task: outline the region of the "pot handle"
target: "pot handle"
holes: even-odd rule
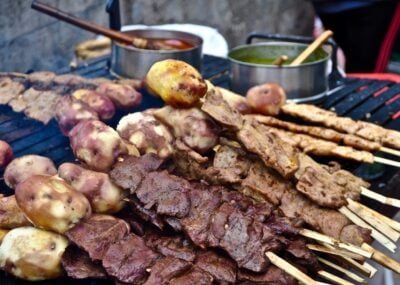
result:
[[[254,39],[266,39],[282,41],[300,43],[309,44],[313,42],[315,38],[309,37],[275,34],[252,32],[247,36],[246,40],[246,44],[251,44]],[[325,42],[325,45],[330,45],[332,48],[331,58],[332,62],[332,69],[329,75],[329,84],[330,88],[336,87],[342,83],[344,78],[337,68],[337,51],[338,47],[335,41],[331,38]]]
[[[107,0],[106,5],[106,11],[109,15],[109,25],[110,29],[116,30],[119,31],[121,30],[121,22],[120,11],[119,0]]]

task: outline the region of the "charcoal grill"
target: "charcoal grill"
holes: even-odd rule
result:
[[[370,121],[388,128],[400,130],[400,99],[400,84],[396,84],[390,81],[368,80],[352,78],[353,79],[343,79],[338,86],[331,86],[330,95],[320,105],[325,108],[334,110],[340,115]],[[8,106],[0,105],[0,138],[9,142],[12,146],[16,157],[28,154],[39,154],[48,157],[54,161],[57,166],[64,162],[75,160],[71,151],[68,138],[64,137],[59,130],[57,124],[53,119],[47,126],[26,117],[21,113],[16,113]],[[203,77],[211,80],[214,85],[229,88],[229,76],[228,72],[229,64],[226,59],[205,55],[203,61]],[[400,196],[400,175],[394,167],[384,167],[379,176],[372,181],[373,186],[371,188],[385,195],[396,197]],[[86,62],[72,71],[68,69],[60,70],[58,74],[73,73],[88,78],[103,77],[112,78],[109,68],[109,57],[104,57]],[[387,215],[394,216],[396,209],[369,201],[362,202]],[[138,111],[149,107],[160,106],[161,102],[156,100],[152,97],[146,96]],[[0,284],[9,285],[26,284],[30,283],[9,278],[5,279],[0,272]],[[74,281],[74,284],[97,285],[114,284],[108,281]],[[349,165],[358,174],[364,174],[366,165]],[[0,193],[11,194],[10,190],[6,187],[2,179],[0,185]],[[119,112],[109,124],[115,127],[119,119],[125,113]],[[58,284],[69,284],[71,280],[66,278],[58,280]],[[35,284],[55,284],[51,280]],[[0,177],[4,174],[0,171]]]

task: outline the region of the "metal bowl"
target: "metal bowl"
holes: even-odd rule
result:
[[[201,37],[190,33],[175,31],[151,29],[140,29],[123,32],[135,36],[145,38],[166,38],[183,40],[193,45],[193,48],[182,50],[153,50],[141,49],[115,42],[113,44],[111,62],[111,71],[118,76],[123,77],[141,79],[144,77],[151,66],[154,62],[166,59],[175,59],[184,61],[193,66],[201,72],[202,58],[202,49],[203,41]]]

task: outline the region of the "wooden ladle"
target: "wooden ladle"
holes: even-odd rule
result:
[[[103,35],[112,39],[119,42],[134,46],[135,47],[144,49],[167,50],[179,50],[188,49],[194,46],[182,40],[176,39],[158,39],[146,38],[134,37],[128,34],[102,27],[88,21],[83,20],[71,15],[64,12],[58,9],[37,1],[33,1],[31,7],[34,9],[56,18],[89,31]]]
[[[300,65],[302,63],[318,48],[327,40],[333,35],[333,32],[329,30],[326,30],[318,37],[301,53],[294,59],[292,63],[290,63],[290,66]]]

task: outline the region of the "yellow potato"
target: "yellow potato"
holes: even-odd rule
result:
[[[126,203],[122,200],[129,194],[119,187],[112,183],[108,174],[89,170],[72,163],[63,163],[58,170],[58,175],[69,183],[78,191],[85,195],[90,202],[93,212],[98,213],[115,213],[121,210]]]
[[[58,172],[53,162],[48,158],[43,156],[35,155],[26,155],[17,158],[11,161],[6,168],[4,174],[4,178],[6,185],[13,189],[15,188],[17,184],[23,181],[29,177],[33,175],[54,175]]]
[[[52,176],[35,175],[18,184],[15,191],[15,195],[18,205],[25,214],[28,219],[37,227],[54,231],[59,233],[63,233],[77,224],[82,218],[87,217],[91,214],[91,209],[90,204],[86,197],[81,193],[77,191],[65,181],[58,177]]]
[[[202,78],[201,74],[192,66],[182,61],[171,59],[166,59],[168,60],[159,61],[153,64],[147,74],[144,81],[145,85],[150,92],[162,98],[165,103],[178,108],[186,108],[194,106],[207,92],[207,84]]]
[[[9,231],[4,237],[0,247],[0,268],[9,273],[17,277],[25,280],[34,281],[57,278],[63,275],[63,270],[61,264],[61,257],[68,245],[68,240],[64,237],[58,234],[30,227],[21,227]]]
[[[0,229],[0,245],[5,236],[9,231],[10,230],[4,229]]]

